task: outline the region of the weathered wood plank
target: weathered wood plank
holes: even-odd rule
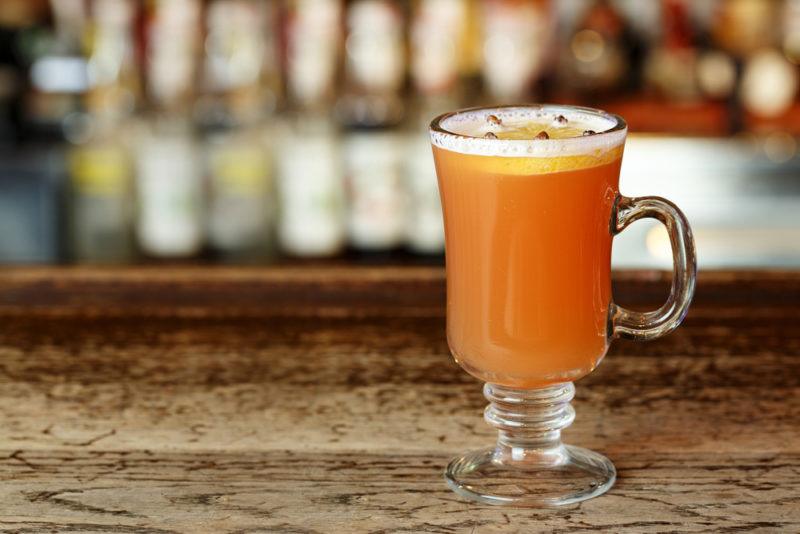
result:
[[[0,268],[0,315],[68,314],[79,313],[94,317],[149,315],[160,316],[275,316],[351,316],[368,314],[392,317],[425,314],[442,315],[445,296],[444,269],[429,267],[409,268],[251,269],[197,268]],[[704,308],[707,303],[722,311],[731,305],[742,307],[767,305],[777,308],[795,308],[800,294],[800,272],[787,271],[727,272],[700,272],[693,309]],[[619,271],[614,273],[615,295],[622,304],[651,305],[663,300],[668,291],[669,273],[648,271]]]
[[[625,533],[664,532],[796,532],[800,527],[800,482],[797,477],[800,461],[799,455],[642,454],[630,453],[616,460],[621,476],[615,488],[602,498],[562,511],[519,510],[469,506],[456,498],[442,483],[441,466],[447,458],[440,454],[314,454],[290,452],[233,454],[168,454],[97,452],[30,453],[0,459],[0,476],[7,482],[0,486],[0,500],[15,511],[0,520],[0,530],[12,531],[24,525],[28,532],[66,531],[68,525],[86,532],[123,527],[122,532],[146,532],[150,529],[183,532],[441,532],[569,532],[593,530]],[[48,521],[30,521],[38,517]]]
[[[85,385],[68,383],[61,385],[7,384],[0,393],[0,450],[61,450],[242,451],[286,450],[335,451],[433,451],[453,454],[467,447],[489,446],[496,437],[481,418],[485,403],[478,385],[432,385],[318,386],[299,389],[294,386],[259,384],[207,387],[128,384]],[[569,442],[602,450],[614,458],[645,449],[666,453],[688,452],[709,453],[715,452],[800,453],[800,425],[790,423],[800,421],[800,388],[635,388],[612,386],[579,387],[575,406],[578,418],[564,434]]]
[[[82,383],[128,381],[168,384],[200,383],[205,384],[259,383],[364,385],[380,383],[475,383],[450,358],[445,339],[443,318],[329,318],[325,319],[185,318],[111,318],[61,317],[57,318],[5,317],[0,332],[0,382],[49,382],[78,381]],[[679,330],[665,338],[648,344],[617,340],[599,369],[586,380],[593,384],[672,386],[729,386],[792,387],[800,385],[800,309],[783,317],[760,320],[745,310],[738,318],[700,320],[693,314]]]

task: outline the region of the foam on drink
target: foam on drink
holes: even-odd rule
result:
[[[460,153],[490,156],[548,158],[563,156],[575,156],[594,155],[620,147],[624,142],[626,131],[624,123],[617,116],[597,111],[550,106],[541,108],[521,107],[508,107],[461,112],[446,116],[431,132],[432,142],[436,147]]]

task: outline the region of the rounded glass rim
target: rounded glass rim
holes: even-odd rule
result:
[[[566,152],[584,153],[598,148],[611,148],[623,143],[627,132],[627,123],[621,116],[595,108],[560,104],[540,104],[521,104],[482,106],[461,109],[444,113],[434,118],[430,124],[429,131],[435,145],[446,150],[482,155],[525,156],[548,156]],[[592,116],[609,121],[614,125],[610,128],[587,136],[577,137],[542,139],[499,139],[472,136],[448,130],[443,125],[447,120],[460,115],[475,113],[486,113],[494,110],[502,111],[541,111],[556,114],[582,114]]]

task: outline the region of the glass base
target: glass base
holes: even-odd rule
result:
[[[492,448],[470,452],[451,461],[445,471],[445,478],[450,488],[459,495],[470,500],[486,504],[528,507],[556,507],[574,504],[603,494],[613,486],[616,478],[616,471],[612,462],[601,454],[579,447],[561,445],[557,453],[549,452],[552,463],[533,461],[507,461],[504,449]]]
[[[485,421],[498,430],[497,444],[491,448],[470,452],[451,461],[445,471],[445,479],[452,490],[462,497],[485,504],[533,507],[554,507],[574,504],[603,494],[613,486],[617,472],[611,461],[602,455],[586,449],[561,444],[561,430],[573,422],[575,413],[570,403],[574,395],[574,385],[570,382],[534,389],[520,389],[488,383],[484,387],[484,394],[489,402],[484,414]]]

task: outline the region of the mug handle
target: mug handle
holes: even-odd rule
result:
[[[659,197],[643,197],[633,198],[618,196],[614,205],[611,224],[612,235],[617,235],[635,221],[645,218],[658,219],[667,229],[671,244],[673,259],[673,274],[670,294],[667,300],[658,310],[649,312],[639,312],[630,310],[612,303],[610,314],[613,336],[644,341],[656,339],[669,333],[681,323],[687,312],[694,293],[696,278],[696,255],[694,239],[686,217],[672,202]]]

